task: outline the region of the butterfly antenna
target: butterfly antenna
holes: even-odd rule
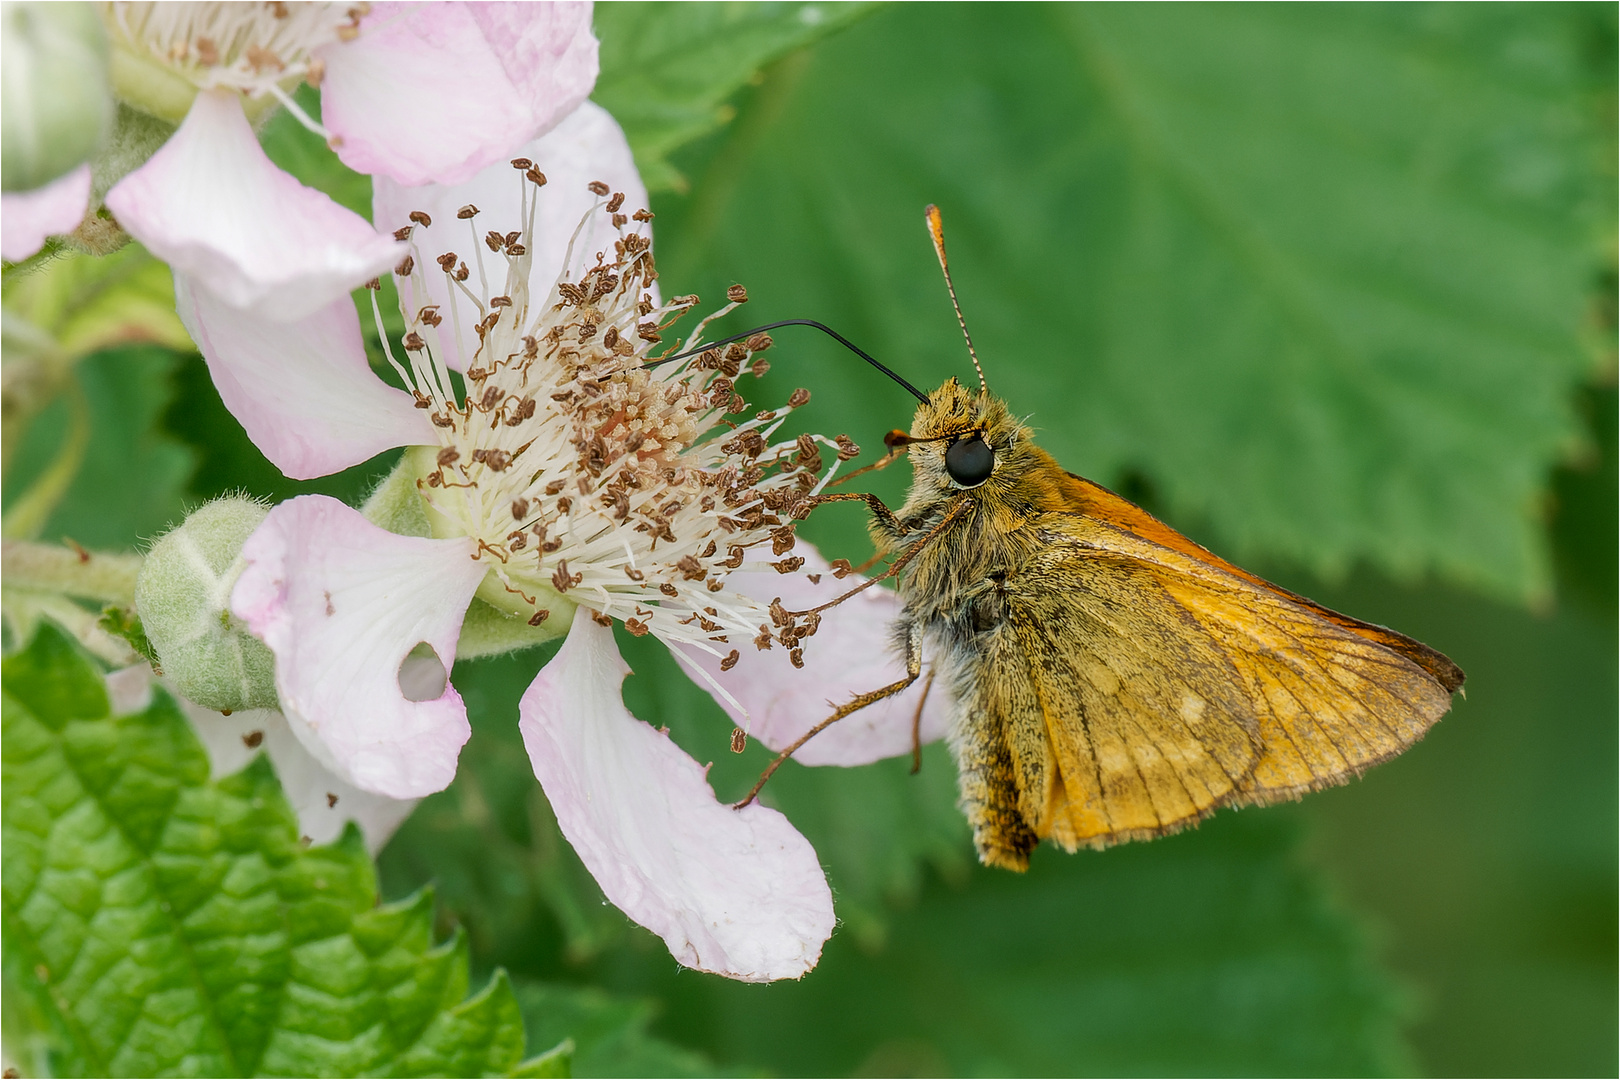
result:
[[[891,369],[826,325],[814,320],[802,319],[791,319],[774,322],[754,328],[672,355],[646,362],[643,366],[650,367],[681,360],[735,341],[742,341],[762,332],[792,326],[807,326],[818,330],[831,337],[902,387],[925,405],[929,399],[924,393]]]
[[[925,211],[928,228],[945,280],[952,303],[971,358],[979,378],[982,390],[988,394],[987,383],[978,357],[972,343],[950,274],[944,241],[942,216],[937,206],[930,203]]]

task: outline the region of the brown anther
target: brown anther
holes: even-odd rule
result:
[[[409,351],[419,351],[425,348],[425,341],[414,330],[405,335],[402,341],[405,349]]]
[[[638,222],[647,222],[652,220],[654,216],[651,212],[645,209],[638,209],[631,217]]]
[[[502,295],[493,297],[488,301],[490,307],[494,308],[509,307],[514,304],[510,297]]]
[[[262,744],[264,737],[264,732],[261,730],[255,730],[247,733],[242,736],[242,741],[248,749],[256,749]]]
[[[775,410],[762,410],[756,414],[755,419],[760,422],[765,422],[775,419],[776,415]]]
[[[796,542],[796,538],[792,528],[784,526],[772,531],[772,550],[774,555],[782,555],[792,550]]]
[[[394,269],[395,274],[402,277],[409,277],[414,270],[414,258],[407,254]]]
[[[458,258],[454,252],[447,252],[436,257],[435,261],[439,265],[441,269],[447,273],[453,273],[457,262]]]
[[[679,591],[673,584],[664,583],[659,586],[660,592],[671,597],[675,597],[679,595]]]
[[[740,343],[734,342],[727,346],[725,352],[725,359],[739,362],[747,358],[748,354],[748,349]],[[735,375],[736,371],[727,372],[728,375]]]
[[[457,282],[465,282],[471,274],[466,264],[464,262],[459,264],[453,276]]]
[[[736,665],[740,658],[739,650],[733,649],[726,657],[721,660],[720,666],[722,671],[728,671]]]
[[[856,444],[845,434],[840,434],[835,440],[838,449],[837,456],[839,461],[851,460],[860,454],[860,447]]]
[[[676,297],[672,302],[673,306],[688,307],[696,306],[701,302],[701,298],[696,294],[690,294]]]
[[[600,181],[592,181],[587,185],[589,190],[594,194],[600,196],[605,196],[609,194],[610,190],[609,186],[605,183]]]
[[[505,247],[509,250],[516,244],[522,235],[520,231],[510,231],[503,238]]]
[[[768,628],[762,623],[759,629],[761,633],[752,640],[758,650],[763,651],[767,651],[773,647],[773,638]]]
[[[409,221],[425,227],[431,226],[432,220],[428,214],[419,210],[409,212]]]
[[[217,45],[208,37],[198,37],[194,43],[199,62],[205,66],[212,66],[218,63],[219,55]]]
[[[504,246],[504,239],[500,233],[492,230],[487,233],[484,239],[486,246],[493,252],[500,252]]]
[[[622,214],[613,214],[611,218],[611,223],[614,228],[620,228],[624,226],[628,220],[626,216]]]
[[[750,366],[751,373],[756,377],[762,377],[769,371],[770,367],[769,362],[762,358],[756,358]]]
[[[538,187],[543,186],[548,182],[544,174],[534,167],[525,172],[525,178]]]
[[[312,58],[306,65],[304,81],[313,88],[318,89],[323,81],[325,72],[325,62],[318,58]]]
[[[780,597],[775,597],[768,608],[773,625],[781,627],[792,625],[792,618],[783,605]]]
[[[511,465],[512,457],[507,451],[499,449],[491,449],[485,456],[484,464],[493,471],[502,472]]]
[[[448,417],[442,414],[435,413],[430,415],[431,422],[436,426],[448,429],[454,427],[454,422]]]
[[[511,513],[514,520],[520,521],[524,519],[528,516],[530,505],[528,499],[520,497],[513,500],[511,507]]]
[[[632,635],[639,636],[644,636],[650,632],[650,627],[646,622],[635,618],[627,618],[624,623],[625,627]]]
[[[606,206],[606,210],[611,213],[617,213],[623,204],[625,197],[624,192],[616,192],[612,196]]]
[[[773,346],[773,340],[768,333],[759,333],[752,336],[747,339],[747,346],[750,351],[755,352],[759,352],[767,350]]]
[[[629,579],[636,582],[641,582],[645,580],[645,574],[641,571],[632,567],[625,567],[624,572]]]
[[[564,541],[560,538],[556,538],[541,545],[541,551],[545,553],[551,553],[560,549]]]
[[[735,728],[731,735],[730,747],[733,753],[742,753],[746,748],[748,739],[746,733],[740,728]],[[728,670],[731,665],[722,660],[722,670]],[[729,659],[734,662],[737,652],[733,650]]]
[[[532,397],[524,397],[510,413],[506,422],[510,426],[516,426],[522,422],[533,417],[536,410],[536,403]]]
[[[510,161],[511,166],[516,170],[521,171],[526,171],[534,167],[534,163],[529,159],[520,157],[515,158]]]
[[[507,539],[509,549],[514,552],[522,550],[527,546],[528,541],[527,534],[521,531],[517,531],[508,535]]]
[[[374,291],[381,291],[381,283],[379,278],[371,278],[363,285],[367,290]]]
[[[639,323],[637,329],[637,336],[644,341],[651,343],[658,343],[661,339],[657,324],[651,322]]]
[[[708,571],[693,555],[689,554],[680,559],[675,565],[677,569],[681,570],[686,580],[702,580],[707,577]]]
[[[556,506],[558,511],[565,514],[571,511],[572,501],[568,496],[564,496],[557,499]]]
[[[409,239],[413,230],[411,226],[404,226],[394,231],[393,238],[397,241],[403,242]]]
[[[617,328],[610,325],[603,335],[603,345],[607,348],[611,349],[617,344],[619,336]]]
[[[741,284],[733,284],[727,290],[727,297],[731,302],[740,304],[747,302],[748,298],[746,288]]]
[[[804,388],[798,388],[793,391],[788,400],[788,406],[794,408],[798,408],[808,403],[811,398],[811,392]]]
[[[790,661],[795,668],[801,669],[804,667],[803,652],[802,648],[792,648],[789,654]]]
[[[552,496],[558,494],[566,485],[567,481],[563,479],[558,479],[548,483],[545,489],[545,495]]]
[[[328,792],[326,795],[327,804],[329,809],[335,807],[339,801],[339,796],[334,793]]]
[[[855,572],[853,568],[847,559],[840,558],[832,561],[829,568],[836,579],[841,579]]]
[[[735,569],[741,567],[744,559],[744,549],[740,546],[732,545],[728,550],[728,559],[720,564],[731,569]]]
[[[611,617],[603,613],[592,610],[590,612],[592,620],[600,625],[611,628],[614,622]]]
[[[468,203],[457,210],[457,219],[466,220],[473,218],[479,213],[479,209],[473,204]]]
[[[558,566],[551,579],[554,587],[558,593],[564,593],[570,588],[581,583],[583,577],[582,573],[568,574],[566,559],[559,560]]]
[[[530,626],[539,626],[549,617],[550,613],[548,609],[540,609],[527,620]]]
[[[520,243],[512,243],[507,246],[506,253],[511,256],[516,257],[526,254],[526,247]]]
[[[437,464],[441,467],[446,467],[454,464],[460,457],[460,453],[458,449],[454,447],[445,447],[439,451],[436,458]]]
[[[713,578],[707,582],[706,588],[711,592],[719,592],[724,586],[723,580],[717,578]]]

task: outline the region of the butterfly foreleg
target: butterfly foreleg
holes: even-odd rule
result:
[[[906,639],[906,677],[878,689],[857,695],[838,708],[829,716],[815,725],[779,753],[766,768],[746,796],[734,805],[734,809],[741,809],[752,803],[765,784],[783,763],[812,738],[831,725],[861,709],[906,690],[920,677],[922,662],[920,625],[913,625]]]

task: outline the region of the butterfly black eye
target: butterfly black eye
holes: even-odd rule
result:
[[[991,477],[995,462],[994,452],[978,434],[970,437],[955,441],[945,452],[945,462],[948,473],[956,483],[966,488],[978,487]]]

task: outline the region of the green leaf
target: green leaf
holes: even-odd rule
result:
[[[468,998],[467,946],[461,934],[435,946],[431,892],[376,908],[376,882],[357,829],[330,846],[307,850],[267,759],[261,757],[240,774],[211,784],[207,757],[174,702],[161,691],[142,713],[113,717],[97,670],[62,633],[46,623],[27,650],[3,661],[4,968],[10,997],[22,992],[49,1057],[30,1066],[58,1075],[503,1075],[518,1064],[523,1048],[521,1016],[504,974]]]
[[[592,98],[609,110],[624,129],[648,190],[686,190],[690,183],[667,159],[678,148],[729,123],[737,111],[727,101],[756,77],[759,71],[782,57],[852,23],[872,9],[871,3],[620,3],[598,6],[594,13],[594,28],[601,42],[601,72]]]
[[[679,161],[697,176],[692,199],[657,202],[661,270],[670,287],[713,295],[738,278],[750,285],[749,319],[822,318],[927,389],[950,375],[973,378],[919,218],[925,202],[943,207],[956,281],[993,389],[1031,417],[1042,442],[1066,467],[1111,484],[1145,477],[1174,519],[1198,525],[1232,558],[1281,557],[1332,576],[1363,560],[1404,579],[1427,572],[1519,599],[1545,593],[1551,579],[1538,511],[1549,468],[1578,441],[1570,393],[1598,363],[1587,332],[1591,290],[1612,232],[1612,93],[1598,70],[1612,55],[1612,12],[1595,7],[1411,6],[896,5],[817,47],[801,70],[776,72],[716,148]],[[817,390],[805,424],[871,441],[908,420],[915,403],[848,355],[785,330],[765,397],[776,401],[798,382]]]
[[[615,957],[608,983],[657,991],[669,1014],[654,1030],[687,1032],[716,1059],[788,1075],[1411,1075],[1412,1063],[1398,1031],[1407,999],[1373,964],[1364,937],[1296,858],[1292,810],[1222,814],[1197,831],[1149,844],[1069,855],[1046,847],[1037,851],[1026,876],[976,867],[963,888],[931,882],[876,953],[836,933],[814,974],[797,982],[750,986],[660,969],[651,958]]]
[[[515,991],[526,1020],[531,1044],[544,1045],[548,1039],[564,1038],[571,1047],[573,1077],[642,1076],[693,1077],[736,1074],[719,1070],[703,1055],[651,1035],[647,1029],[658,1008],[653,1001],[616,998],[597,989],[532,982],[518,982]]]
[[[72,373],[83,390],[83,398],[64,394],[37,415],[21,437],[17,453],[7,464],[5,504],[8,514],[73,441],[74,411],[83,407],[88,439],[78,450],[83,456],[63,480],[65,488],[32,534],[54,541],[66,535],[91,548],[127,549],[184,517],[184,489],[196,463],[188,448],[164,432],[159,423],[173,393],[172,374],[183,363],[175,353],[150,345],[136,345],[102,351],[80,361]]]

